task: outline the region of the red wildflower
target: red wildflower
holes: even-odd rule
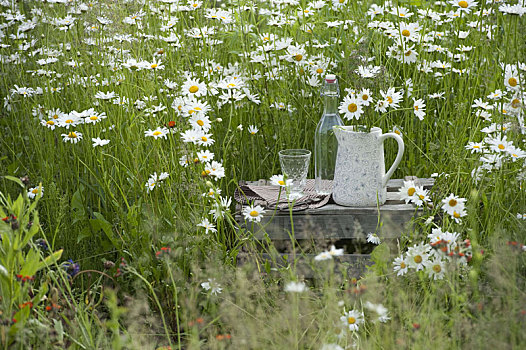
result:
[[[19,305],[19,306],[21,309],[27,306],[29,306],[30,309],[31,307],[32,309],[33,305],[32,301],[27,301],[29,302],[26,302],[22,304]]]
[[[167,254],[170,254],[171,252],[171,248],[169,247],[161,247],[160,251],[157,251],[155,254],[157,258],[160,258]]]

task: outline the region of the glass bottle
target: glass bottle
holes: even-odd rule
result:
[[[332,182],[334,176],[338,144],[333,131],[333,126],[342,126],[344,124],[338,113],[339,92],[339,88],[336,76],[332,74],[328,74],[325,78],[321,94],[324,101],[324,109],[322,117],[317,126],[315,134],[315,188],[318,194],[328,195],[332,193]]]

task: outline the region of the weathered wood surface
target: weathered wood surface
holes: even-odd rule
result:
[[[348,239],[363,238],[370,232],[375,232],[380,234],[382,238],[398,238],[403,231],[407,230],[412,218],[420,211],[413,205],[399,200],[398,190],[403,184],[403,179],[391,179],[387,186],[388,194],[386,203],[378,207],[346,207],[333,204],[329,204],[320,208],[293,212],[294,236],[295,240],[306,239]],[[263,239],[266,232],[271,240],[289,240],[292,228],[289,211],[272,211],[268,209],[260,224],[253,225],[245,222],[241,212],[242,206],[238,206],[238,213],[235,219],[249,230],[253,230],[256,239]],[[434,179],[418,179],[414,178],[416,185],[429,189],[434,183]],[[266,180],[245,183],[252,185],[268,185]]]
[[[276,255],[272,255],[267,253],[259,254],[260,263],[265,263],[267,260],[273,268],[287,268],[294,260],[296,265],[296,273],[306,278],[313,278],[315,274],[311,266],[318,266],[321,270],[323,265],[329,263],[326,261],[314,261],[315,254],[305,254],[293,256],[292,254],[286,253],[280,253]],[[350,277],[358,277],[363,274],[367,266],[371,266],[373,264],[369,254],[344,254],[340,256],[332,257],[335,263],[334,266],[336,270],[342,268],[342,263],[346,264],[347,274]],[[251,261],[249,259],[255,259],[255,257],[251,257],[245,254],[245,255],[238,256],[238,264],[244,264]]]

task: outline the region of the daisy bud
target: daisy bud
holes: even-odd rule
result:
[[[14,231],[19,229],[20,225],[18,221],[17,220],[13,220],[11,223],[11,227],[13,231],[14,229]]]
[[[25,186],[28,186],[30,182],[29,178],[27,175],[20,178],[20,179]]]

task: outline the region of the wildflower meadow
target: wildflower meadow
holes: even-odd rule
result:
[[[1,349],[521,349],[526,345],[526,44],[526,0],[435,0],[279,0],[259,1],[237,0],[0,0],[0,343]],[[414,208],[414,216],[398,238],[389,240],[382,231],[364,232],[360,245],[370,253],[371,264],[357,272],[339,258],[346,248],[332,240],[319,240],[309,255],[294,241],[294,225],[287,231],[294,256],[279,265],[260,258],[275,247],[260,244],[254,232],[263,235],[275,211],[253,202],[241,208],[233,196],[241,181],[268,180],[285,194],[292,181],[282,174],[278,154],[282,149],[314,149],[314,133],[323,111],[322,86],[326,75],[335,74],[340,85],[338,112],[346,125],[374,127],[402,136],[406,150],[393,178],[406,179],[395,196]],[[386,164],[391,164],[398,153],[394,141],[385,141]],[[432,188],[425,188],[406,176],[435,179]],[[331,228],[313,225],[309,230],[322,238]],[[307,275],[293,257],[301,258],[310,271]],[[314,161],[310,161],[309,178],[314,178]]]

